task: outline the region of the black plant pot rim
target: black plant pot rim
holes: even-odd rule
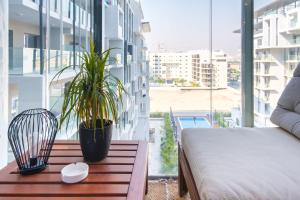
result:
[[[96,127],[98,128],[88,128],[85,126],[86,122],[81,122],[80,124],[80,128],[82,128],[88,130],[102,130],[112,125],[113,123],[113,121],[111,120],[104,119],[104,127],[102,128]],[[102,119],[97,119],[97,121],[100,120]]]

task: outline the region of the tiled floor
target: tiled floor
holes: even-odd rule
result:
[[[146,200],[190,200],[189,196],[187,195],[186,197],[182,198],[181,199],[178,195],[178,191],[177,182],[175,181],[170,181],[163,180],[159,181],[149,181],[149,192],[147,196]]]

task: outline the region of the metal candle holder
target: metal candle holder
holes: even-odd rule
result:
[[[10,124],[8,131],[8,138],[17,163],[21,174],[25,175],[37,173],[41,171],[46,168],[58,128],[58,122],[55,116],[50,112],[45,109],[30,109],[32,110],[27,110],[21,113],[14,118]]]

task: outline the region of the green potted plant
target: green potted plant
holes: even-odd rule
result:
[[[84,53],[81,57],[82,63],[79,67],[79,72],[69,84],[64,97],[60,122],[60,127],[65,121],[68,124],[71,117],[75,117],[76,120],[79,127],[79,135],[81,148],[85,161],[96,162],[102,160],[107,156],[111,141],[113,121],[117,122],[118,118],[118,107],[122,102],[123,94],[127,94],[127,93],[121,81],[117,78],[106,73],[107,64],[110,54],[110,49],[100,54],[96,53],[94,44],[91,40],[90,45],[90,51]],[[58,72],[55,77],[59,77],[63,72],[73,66],[68,66]]]

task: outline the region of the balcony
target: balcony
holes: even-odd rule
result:
[[[288,54],[286,62],[290,63],[299,62],[300,60],[300,55],[294,55]]]
[[[41,70],[40,55],[40,49],[32,48],[9,48],[9,75],[17,75],[36,74],[40,74]],[[68,51],[50,50],[49,52],[48,65],[49,63],[49,72],[55,72],[67,66],[73,65],[73,60],[74,56],[72,51]],[[77,66],[79,63],[79,56],[80,52],[75,52],[75,60]],[[45,59],[48,54],[48,50],[42,50]]]
[[[139,71],[140,75],[145,76],[149,75],[149,68],[148,64],[144,63],[143,62],[139,68]]]
[[[271,55],[265,55],[261,54],[263,55],[256,55],[254,59],[254,62],[264,62],[269,63],[276,62],[275,58]]]
[[[73,24],[73,12],[74,14],[73,5],[73,1],[69,0],[55,0],[50,0],[50,19],[54,21],[60,20],[60,12],[61,8],[60,7],[61,1],[62,1],[62,14],[63,22],[68,24],[71,25]],[[13,9],[10,11],[17,10],[21,13],[28,13],[32,14],[33,13],[37,14],[39,12],[39,8],[40,0],[15,0],[10,2]],[[84,5],[80,6],[77,2],[75,5],[76,15],[75,27],[80,27],[84,29],[87,28],[88,30],[91,26],[91,22],[90,19],[91,13],[87,10],[86,10]],[[45,0],[43,4],[44,10],[43,8],[43,13],[46,13],[46,1]],[[34,20],[33,23],[38,26],[38,20]],[[11,11],[11,15],[16,15],[16,13],[12,12]],[[19,19],[22,20],[24,19]]]
[[[300,10],[299,8],[296,8],[292,9],[287,12],[288,24],[288,31],[292,31],[299,28],[300,24],[299,25],[299,20],[298,20],[299,18]]]
[[[112,5],[107,8],[106,17],[106,35],[108,39],[115,40],[123,40],[124,38],[124,24],[123,19],[124,13],[120,5]]]
[[[108,69],[115,68],[122,68],[125,66],[122,63],[122,54],[118,53],[117,53],[113,55],[109,58],[107,65],[108,63]]]
[[[293,67],[287,66],[285,66],[284,71],[284,76],[289,77],[291,78],[291,76],[292,78],[296,67],[295,64]]]
[[[207,75],[213,74],[216,73],[216,70],[202,70],[202,74]]]
[[[272,70],[268,69],[264,69],[266,70],[255,70],[255,76],[266,77],[273,77],[277,76],[276,73],[272,72]]]
[[[263,84],[261,83],[256,85],[256,89],[258,89],[264,91],[270,91],[277,92],[278,90],[278,89],[269,83],[270,84]]]
[[[255,35],[257,36],[258,35],[262,33],[263,33],[263,29],[255,29],[254,34]]]
[[[269,103],[271,99],[270,100],[270,95],[264,95],[262,99],[264,99],[262,100],[266,102],[264,103]]]
[[[290,45],[296,45],[296,46],[300,45],[300,37],[295,37],[297,38],[289,39],[288,41]]]

